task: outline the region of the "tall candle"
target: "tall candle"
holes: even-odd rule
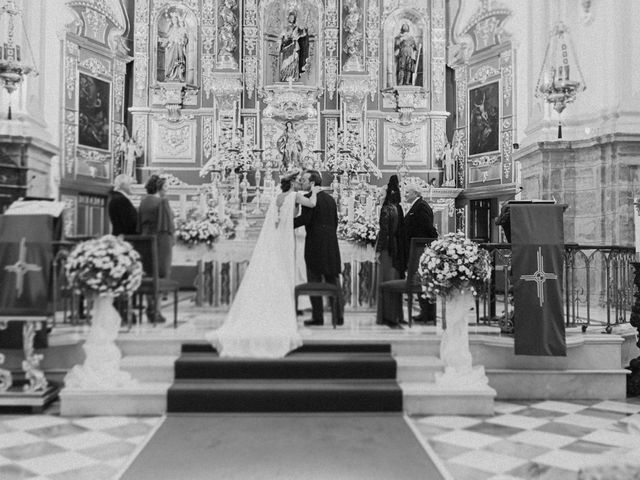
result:
[[[371,216],[374,212],[374,205],[373,196],[371,195],[369,195],[366,200],[366,211],[368,216]]]
[[[222,194],[219,196],[218,205],[218,213],[219,217],[223,217],[225,213],[226,202],[224,197]]]
[[[349,196],[348,198],[347,205],[347,218],[349,222],[353,222],[354,218],[355,200],[353,196]]]

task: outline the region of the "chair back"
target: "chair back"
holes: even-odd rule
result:
[[[407,268],[407,287],[415,286],[422,284],[418,276],[418,268],[420,259],[426,247],[436,240],[435,238],[425,238],[415,237],[410,239],[410,246],[408,263]]]
[[[131,244],[136,251],[140,254],[143,271],[143,277],[150,278],[156,283],[158,282],[159,274],[157,248],[157,241],[155,235],[123,235],[123,239]]]

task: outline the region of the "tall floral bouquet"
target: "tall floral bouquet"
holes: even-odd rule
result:
[[[121,238],[109,234],[99,238],[83,242],[74,247],[67,259],[65,268],[66,274],[73,288],[84,292],[100,295],[110,294],[116,296],[135,291],[140,286],[143,270],[139,255],[132,245]]]
[[[188,217],[186,221],[179,222],[176,229],[176,236],[177,240],[183,243],[192,245],[199,244],[204,244],[210,246],[221,238],[232,238],[235,234],[235,224],[226,210],[221,216],[217,208],[210,206],[203,218]]]
[[[426,248],[420,259],[418,272],[421,279],[424,293],[428,298],[433,299],[437,296],[447,297],[453,295],[454,291],[470,287],[476,295],[482,292],[491,274],[491,266],[489,254],[475,243],[466,238],[462,232],[447,234]]]
[[[347,215],[340,215],[339,217],[337,233],[339,238],[364,245],[375,245],[379,230],[379,224],[378,220],[366,215],[363,207],[357,206],[354,213],[353,220],[350,222]]]

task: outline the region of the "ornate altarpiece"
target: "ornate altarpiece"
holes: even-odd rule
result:
[[[104,226],[104,197],[112,180],[118,139],[122,133],[125,117],[125,84],[126,64],[132,60],[124,44],[123,36],[129,27],[126,12],[118,0],[70,0],[65,3],[76,19],[68,26],[62,42],[64,65],[62,100],[63,112],[61,161],[62,165],[61,198],[67,205],[68,212],[65,216],[65,234],[70,235],[93,235],[102,233]]]
[[[198,171],[214,154],[224,130],[240,126],[262,151],[264,160],[279,160],[277,140],[283,133],[287,122],[291,122],[303,145],[302,164],[317,166],[322,158],[336,149],[340,130],[356,135],[366,155],[384,172],[395,173],[404,161],[413,174],[436,177],[440,174],[435,160],[442,154],[445,142],[445,0],[136,0],[135,9],[133,106],[133,134],[144,146],[147,153],[144,170],[166,169],[188,184],[201,184]],[[174,22],[183,26],[185,72],[193,72],[181,80],[163,78],[162,68],[166,70],[169,27]],[[409,85],[398,85],[397,74],[399,36],[403,29],[413,56],[415,74]],[[286,52],[283,40],[287,31],[295,31],[298,37],[300,71],[288,77]],[[400,147],[411,138],[420,139],[413,148]]]
[[[514,89],[515,55],[509,36],[504,30],[503,25],[512,12],[498,5],[491,6],[489,0],[482,0],[480,8],[474,13],[462,29],[458,43],[451,46],[453,60],[451,64],[455,71],[456,97],[456,122],[452,143],[452,154],[457,166],[457,185],[465,189],[457,210],[457,228],[465,231],[468,204],[470,199],[505,196],[513,196],[516,189],[514,163],[512,156],[515,130],[515,93]]]

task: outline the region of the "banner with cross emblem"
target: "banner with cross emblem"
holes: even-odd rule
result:
[[[53,228],[54,217],[48,215],[0,215],[0,315],[46,315],[50,313],[52,308],[51,295],[51,279]]]
[[[566,356],[566,342],[563,309],[562,289],[564,249],[563,214],[563,205],[527,203],[529,204],[511,204],[512,266],[512,274],[514,301],[514,313],[515,355]]]

